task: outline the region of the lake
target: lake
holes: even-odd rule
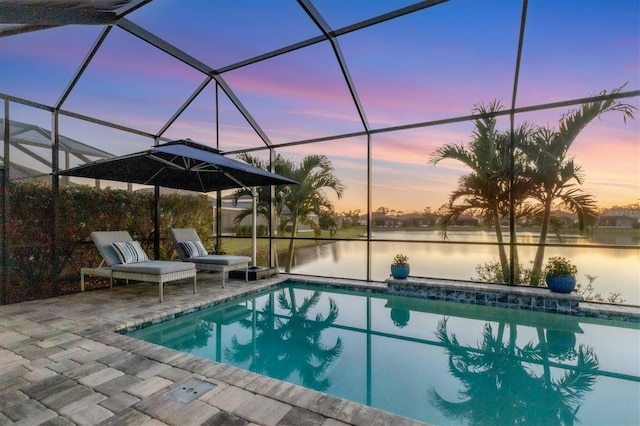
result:
[[[372,237],[376,239],[410,241],[372,241],[372,251],[371,280],[382,281],[389,277],[389,266],[396,253],[403,253],[409,256],[411,275],[416,276],[470,280],[477,277],[476,265],[499,260],[497,246],[465,243],[496,243],[495,235],[490,231],[453,231],[449,233],[447,242],[443,241],[436,231],[407,231],[373,232]],[[559,255],[569,259],[578,267],[578,283],[588,284],[585,274],[597,277],[594,282],[595,291],[606,297],[612,292],[620,293],[626,304],[640,305],[640,247],[624,248],[602,248],[582,236],[564,236],[562,242],[568,244],[586,244],[581,247],[546,247],[545,258]],[[332,243],[297,249],[292,273],[360,279],[366,279],[367,241],[349,241],[337,241]],[[535,257],[535,246],[519,246],[520,264],[527,264]],[[518,233],[519,243],[537,243],[537,236],[532,233]],[[284,265],[285,253],[281,253],[280,264]],[[628,238],[624,235],[620,235],[623,245]],[[555,238],[549,238],[549,243],[558,243]],[[616,244],[617,240],[610,240],[606,244]]]

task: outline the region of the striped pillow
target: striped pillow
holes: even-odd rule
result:
[[[209,254],[200,241],[185,241],[180,243],[180,245],[185,254],[188,258],[206,256]]]
[[[141,262],[148,261],[149,259],[147,255],[144,251],[140,245],[138,241],[132,241],[128,242],[117,242],[111,243],[119,259],[122,264]]]

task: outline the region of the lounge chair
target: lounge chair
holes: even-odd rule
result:
[[[159,301],[163,303],[163,289],[164,283],[193,277],[193,293],[196,294],[196,277],[197,271],[194,263],[188,262],[149,260],[139,244],[133,240],[129,233],[125,231],[97,231],[91,233],[91,237],[103,259],[103,266],[106,262],[107,267],[91,268],[81,268],[81,291],[84,291],[84,276],[100,276],[110,278],[110,289],[113,285],[113,278],[158,283],[159,287]]]
[[[248,281],[248,267],[253,258],[245,256],[215,255],[208,254],[201,241],[196,231],[192,228],[170,229],[169,234],[176,250],[181,260],[195,263],[197,270],[208,271],[222,272],[222,288],[225,284],[225,276],[228,271],[245,269],[245,282]]]

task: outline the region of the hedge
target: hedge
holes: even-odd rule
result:
[[[89,238],[92,231],[127,230],[135,240],[139,240],[149,255],[153,258],[154,224],[153,220],[154,204],[153,193],[98,188],[87,186],[68,186],[59,188],[59,211],[55,223],[52,186],[31,182],[11,182],[7,187],[9,205],[5,232],[8,238],[8,250],[1,258],[6,260],[5,302],[12,303],[54,296],[79,291],[80,267],[98,266],[102,258]],[[205,195],[194,195],[162,194],[159,199],[160,259],[172,259],[177,257],[168,237],[168,230],[174,227],[194,227],[205,243],[210,242],[213,228],[213,218],[212,209]],[[97,286],[109,285],[98,281]]]

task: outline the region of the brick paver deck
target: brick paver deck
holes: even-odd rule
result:
[[[318,392],[121,335],[117,330],[182,312],[280,281],[283,276],[247,283],[231,279],[223,289],[216,274],[201,274],[198,279],[198,294],[193,295],[190,283],[174,283],[166,286],[164,304],[157,303],[157,284],[137,283],[43,300],[0,306],[0,425],[146,425],[312,425],[335,426],[348,424],[361,425],[417,425],[421,423]],[[164,395],[194,378],[216,386],[186,404]]]

